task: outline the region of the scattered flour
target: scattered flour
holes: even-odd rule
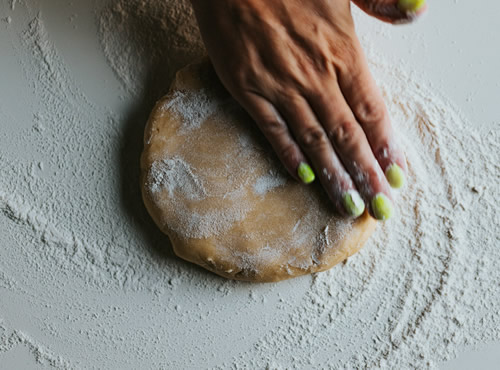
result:
[[[203,45],[196,24],[193,12],[188,0],[166,1],[161,1],[155,4],[148,0],[134,0],[132,1],[117,1],[109,2],[105,9],[99,14],[99,24],[102,47],[110,65],[127,90],[136,96],[152,93],[155,99],[166,92],[175,74],[179,68],[200,57],[204,54]],[[133,71],[128,68],[134,66]]]
[[[223,280],[172,257],[166,240],[156,229],[142,207],[138,186],[138,164],[143,126],[155,100],[165,92],[176,70],[203,53],[199,36],[191,32],[194,21],[186,1],[118,0],[97,10],[102,48],[108,61],[129,94],[131,103],[139,99],[145,110],[131,116],[110,111],[82,93],[46,31],[38,1],[0,4],[2,12],[15,7],[20,16],[7,28],[29,89],[23,98],[27,110],[33,113],[31,122],[13,121],[0,101],[0,120],[10,122],[0,133],[0,230],[2,237],[0,252],[0,357],[24,345],[39,364],[60,368],[126,367],[187,368],[201,365],[224,368],[435,368],[439,362],[454,357],[462,348],[500,340],[500,248],[498,200],[500,196],[500,130],[480,134],[446,99],[414,77],[378,61],[377,53],[369,49],[372,70],[383,89],[390,113],[408,157],[410,176],[407,187],[397,196],[398,215],[382,227],[359,254],[326,273],[279,284],[249,285]],[[278,185],[276,178],[265,178],[254,184],[257,194]],[[194,196],[202,196],[202,190],[193,181]],[[204,218],[204,228],[214,227]],[[271,259],[274,251],[263,250]]]
[[[163,107],[164,110],[171,109],[182,117],[182,125],[183,131],[188,132],[194,129],[199,128],[203,121],[212,115],[215,114],[220,105],[218,101],[212,98],[202,89],[202,90],[194,92],[185,93],[178,91],[175,92],[170,102]]]
[[[156,193],[163,189],[167,189],[169,193],[169,196],[173,196],[176,191],[178,191],[189,200],[200,200],[206,196],[206,192],[200,180],[193,173],[188,163],[177,157],[161,160],[154,162],[151,169],[149,180],[150,188],[151,192]]]
[[[254,185],[254,190],[256,194],[262,195],[275,188],[283,186],[287,181],[287,177],[283,174],[276,171],[270,171],[269,173],[257,179]]]
[[[70,368],[70,364],[59,356],[54,355],[51,351],[47,350],[38,344],[33,342],[31,338],[21,331],[10,331],[2,325],[1,319],[0,321],[0,354],[10,351],[20,345],[26,347],[33,357],[37,364],[54,368]]]

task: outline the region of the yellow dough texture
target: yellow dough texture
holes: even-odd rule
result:
[[[145,130],[144,149],[141,160],[141,182],[143,198],[148,211],[159,228],[170,237],[175,254],[226,278],[259,282],[271,282],[326,270],[348,258],[360,249],[375,229],[377,223],[366,213],[356,220],[347,220],[336,217],[331,203],[317,181],[309,186],[300,183],[289,176],[278,161],[270,146],[251,119],[222,86],[209,62],[204,60],[198,63],[190,65],[178,72],[168,94],[157,103],[150,117]]]

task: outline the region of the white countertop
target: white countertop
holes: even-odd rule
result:
[[[497,26],[500,15],[500,2],[489,0],[480,4],[472,1],[440,0],[430,2],[430,9],[424,19],[411,26],[402,26],[393,31],[388,25],[386,31],[375,33],[374,39],[389,60],[422,76],[460,108],[478,132],[485,133],[500,125],[500,116],[498,112],[500,93],[500,33]],[[93,2],[77,2],[60,0],[30,1],[29,12],[23,2],[4,0],[0,5],[0,135],[1,150],[16,154],[20,160],[32,158],[30,148],[9,145],[9,134],[32,126],[37,119],[34,115],[38,101],[33,92],[33,86],[25,74],[28,69],[17,61],[23,47],[12,35],[23,33],[28,19],[41,15],[49,37],[72,75],[73,83],[88,97],[92,98],[91,105],[104,115],[116,116],[115,135],[141,135],[142,126],[132,128],[130,123],[121,123],[131,110],[138,109],[110,68],[102,51],[98,35]],[[299,301],[308,287],[308,277],[282,283],[278,293],[268,295],[266,305],[251,300],[241,307],[234,307],[229,299],[211,300],[203,286],[186,287],[198,301],[213,306],[214,312],[221,316],[227,316],[227,325],[237,328],[240,320],[255,321],[255,330],[243,338],[235,334],[225,339],[213,340],[209,333],[215,330],[208,321],[204,323],[205,333],[196,333],[196,325],[190,325],[185,319],[171,323],[172,341],[178,341],[178,351],[196,341],[213,347],[212,364],[221,363],[245,348],[246,343],[260,337],[281,318],[271,310],[283,300],[290,302]],[[61,333],[65,328],[51,326],[50,305],[57,305],[57,292],[38,294],[22,289],[16,294],[0,279],[0,339],[2,332],[2,322],[9,328],[15,328],[36,338],[54,353],[71,353],[62,340],[52,341],[51,332]],[[130,324],[135,330],[148,330],[141,323],[152,320],[141,316],[141,298],[145,306],[152,299],[147,292],[113,291],[112,301],[107,302],[102,290],[85,288],[86,281],[73,275],[70,265],[68,271],[61,271],[55,267],[53,275],[44,277],[44,287],[50,287],[53,278],[55,290],[69,285],[76,291],[81,288],[85,293],[86,302],[75,301],[75,305],[102,305],[103,312],[118,308],[121,302],[136,300],[138,312]],[[442,369],[497,369],[500,361],[500,343],[489,343],[480,348],[463,348],[463,354],[457,359],[442,365]],[[37,361],[30,341],[4,352],[0,349],[0,368],[42,368],[63,365],[47,360]],[[13,248],[24,248],[26,241],[16,241],[6,230],[11,227],[0,215],[0,257],[8,259]],[[79,325],[85,329],[87,317],[72,317],[74,311],[67,305],[57,311],[60,316],[66,313],[69,330],[67,336]],[[89,348],[79,348],[79,353],[88,353],[88,363],[80,362],[81,367],[98,366],[92,356],[93,351],[92,342],[96,338],[88,337]],[[361,34],[380,27],[379,22],[362,17],[363,23],[358,25]],[[207,278],[203,271],[198,273],[200,277],[223,289],[224,285],[219,278]],[[21,284],[36,284],[39,265],[33,267],[34,274]],[[0,264],[0,278],[4,272],[1,267],[16,270],[15,262]],[[187,268],[185,263],[171,258],[170,267]],[[136,231],[145,240],[144,233],[153,232],[151,226]],[[261,293],[271,291],[271,286],[261,286],[255,289]],[[124,220],[130,224],[131,234],[138,225],[128,219]],[[234,294],[243,296],[248,294],[244,287]],[[232,315],[235,310],[247,311],[242,316]],[[162,237],[155,231],[151,239],[157,241]],[[117,314],[115,325],[123,325],[121,318]],[[180,301],[179,307],[196,303]],[[181,339],[176,335],[188,331],[187,336]],[[140,110],[135,116],[143,118],[145,112]],[[155,320],[169,320],[168,315]],[[63,317],[56,317],[59,323],[64,322]],[[76,301],[80,295],[75,293],[73,297]],[[133,163],[134,158],[123,157]],[[131,359],[130,366],[138,365]],[[101,329],[113,331],[112,327]],[[128,200],[123,200],[126,209]],[[140,148],[133,145],[135,152]]]

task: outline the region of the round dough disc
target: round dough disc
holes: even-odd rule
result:
[[[308,186],[297,182],[285,173],[268,143],[252,121],[223,88],[209,62],[204,60],[179,71],[168,95],[159,101],[152,112],[145,131],[145,145],[141,160],[141,180],[143,199],[148,210],[158,227],[170,237],[175,254],[227,278],[261,282],[277,281],[301,275],[325,270],[344,260],[359,250],[375,229],[376,223],[367,213],[355,221],[336,218],[330,202],[318,183]]]

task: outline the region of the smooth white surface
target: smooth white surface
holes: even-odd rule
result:
[[[500,3],[492,0],[480,3],[468,1],[439,0],[431,3],[429,12],[422,21],[410,26],[398,26],[398,31],[392,31],[392,26],[387,25],[388,32],[377,33],[379,48],[397,65],[403,64],[427,81],[432,81],[435,87],[457,104],[479,131],[484,133],[500,124],[498,101],[500,95],[500,34],[497,28],[500,11]],[[49,35],[69,68],[78,87],[102,110],[117,112],[126,112],[132,102],[123,97],[122,88],[109,67],[102,53],[96,31],[95,16],[91,2],[70,2],[54,0],[42,1],[42,13]],[[36,97],[30,96],[30,91],[21,69],[12,56],[12,45],[7,32],[2,31],[8,27],[14,27],[22,7],[8,13],[13,19],[12,25],[0,20],[0,69],[3,73],[0,85],[0,97],[3,116],[12,118],[10,122],[2,122],[0,126],[21,127],[31,125],[32,118],[19,96],[27,97],[36,106]],[[464,353],[460,358],[442,366],[443,369],[493,369],[498,367],[500,343],[485,345],[478,353],[464,347]],[[21,347],[4,355],[0,353],[0,367],[7,366],[11,368],[36,368],[36,364],[26,359],[28,355]],[[290,298],[299,299],[307,284],[299,279],[289,284]],[[12,317],[18,308],[15,300],[6,301],[7,296],[1,296],[1,309],[9,312]],[[377,22],[364,17],[358,27],[367,33],[371,27],[380,27]],[[262,321],[271,325],[280,318],[271,315]],[[0,14],[1,20],[8,14]],[[259,336],[259,329],[254,335]]]

